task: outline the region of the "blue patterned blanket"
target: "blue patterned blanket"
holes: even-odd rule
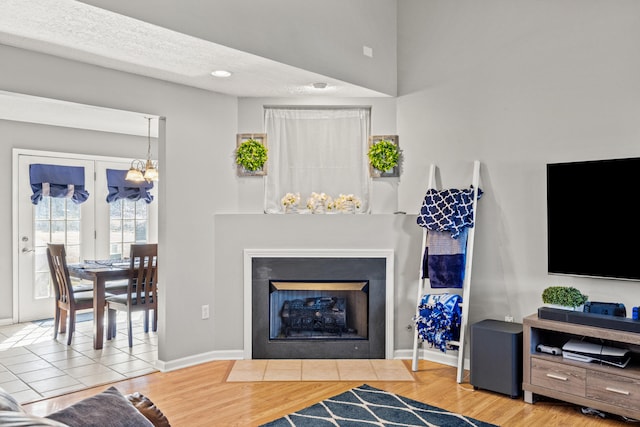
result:
[[[430,230],[439,231],[449,231],[454,239],[458,237],[462,229],[469,227],[473,227],[474,223],[473,218],[473,187],[464,190],[454,189],[442,190],[428,189],[421,207],[419,215],[417,219],[417,224]],[[478,198],[479,200],[483,192],[478,188]]]
[[[458,341],[460,336],[460,330],[462,314],[460,305],[462,302],[462,297],[456,294],[429,294],[424,295],[418,308],[418,314],[415,320],[419,336],[423,340],[437,347],[444,352],[447,350],[449,341]]]

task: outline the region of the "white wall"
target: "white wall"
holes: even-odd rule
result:
[[[640,305],[640,284],[636,282],[550,276],[546,272],[546,163],[554,162],[640,156],[640,95],[640,57],[638,53],[640,1],[577,0],[559,1],[467,0],[403,0],[398,3],[399,74],[398,129],[407,157],[399,195],[400,209],[416,213],[427,181],[427,165],[435,162],[441,169],[443,187],[468,186],[474,158],[482,161],[481,186],[485,193],[479,203],[470,310],[471,322],[487,318],[503,319],[509,313],[518,321],[541,307],[541,292],[550,285],[576,286],[593,301],[624,302],[630,315],[631,307]],[[606,204],[596,198],[585,202],[584,209],[606,209]],[[598,233],[616,231],[591,229],[594,250],[608,250],[598,247]]]

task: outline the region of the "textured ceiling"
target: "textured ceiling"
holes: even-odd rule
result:
[[[240,97],[298,97],[318,96],[345,97],[379,97],[387,95],[378,92],[203,40],[72,0],[0,0],[0,43],[12,46],[46,53],[83,62]],[[210,72],[217,69],[226,69],[234,72],[231,77],[223,79],[211,77]],[[314,82],[328,82],[328,89],[321,90],[311,87]]]

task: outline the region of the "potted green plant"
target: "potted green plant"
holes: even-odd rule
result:
[[[552,286],[545,289],[542,294],[543,303],[548,304],[566,307],[569,307],[573,310],[583,305],[588,301],[588,296],[583,294],[577,289],[573,287],[557,286]]]
[[[252,138],[245,140],[239,144],[236,150],[236,163],[245,170],[252,173],[262,171],[268,158],[268,150],[266,146],[256,139]]]
[[[400,157],[400,151],[397,144],[387,139],[383,139],[375,142],[370,145],[367,155],[371,166],[377,171],[379,171],[378,177],[386,172],[393,171],[398,166]]]

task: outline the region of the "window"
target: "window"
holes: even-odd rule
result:
[[[109,259],[117,259],[128,258],[130,251],[130,247],[132,243],[146,243],[148,240],[148,205],[144,200],[133,201],[121,199],[114,202],[109,203],[110,210]]]
[[[80,205],[73,203],[69,198],[54,198],[46,196],[34,208],[35,262],[34,293],[37,298],[49,298],[52,294],[52,290],[49,267],[46,255],[47,243],[64,243],[69,263],[80,263],[80,251],[81,245],[80,232],[81,212]]]
[[[362,212],[368,212],[369,188],[368,162],[366,154],[368,137],[370,133],[370,107],[333,107],[329,108],[315,107],[265,107],[265,127],[268,138],[268,173],[266,180],[265,212],[270,213],[282,212],[281,199],[287,193],[300,193],[302,206],[313,192],[327,194],[334,198],[341,194],[352,194],[362,201]]]

